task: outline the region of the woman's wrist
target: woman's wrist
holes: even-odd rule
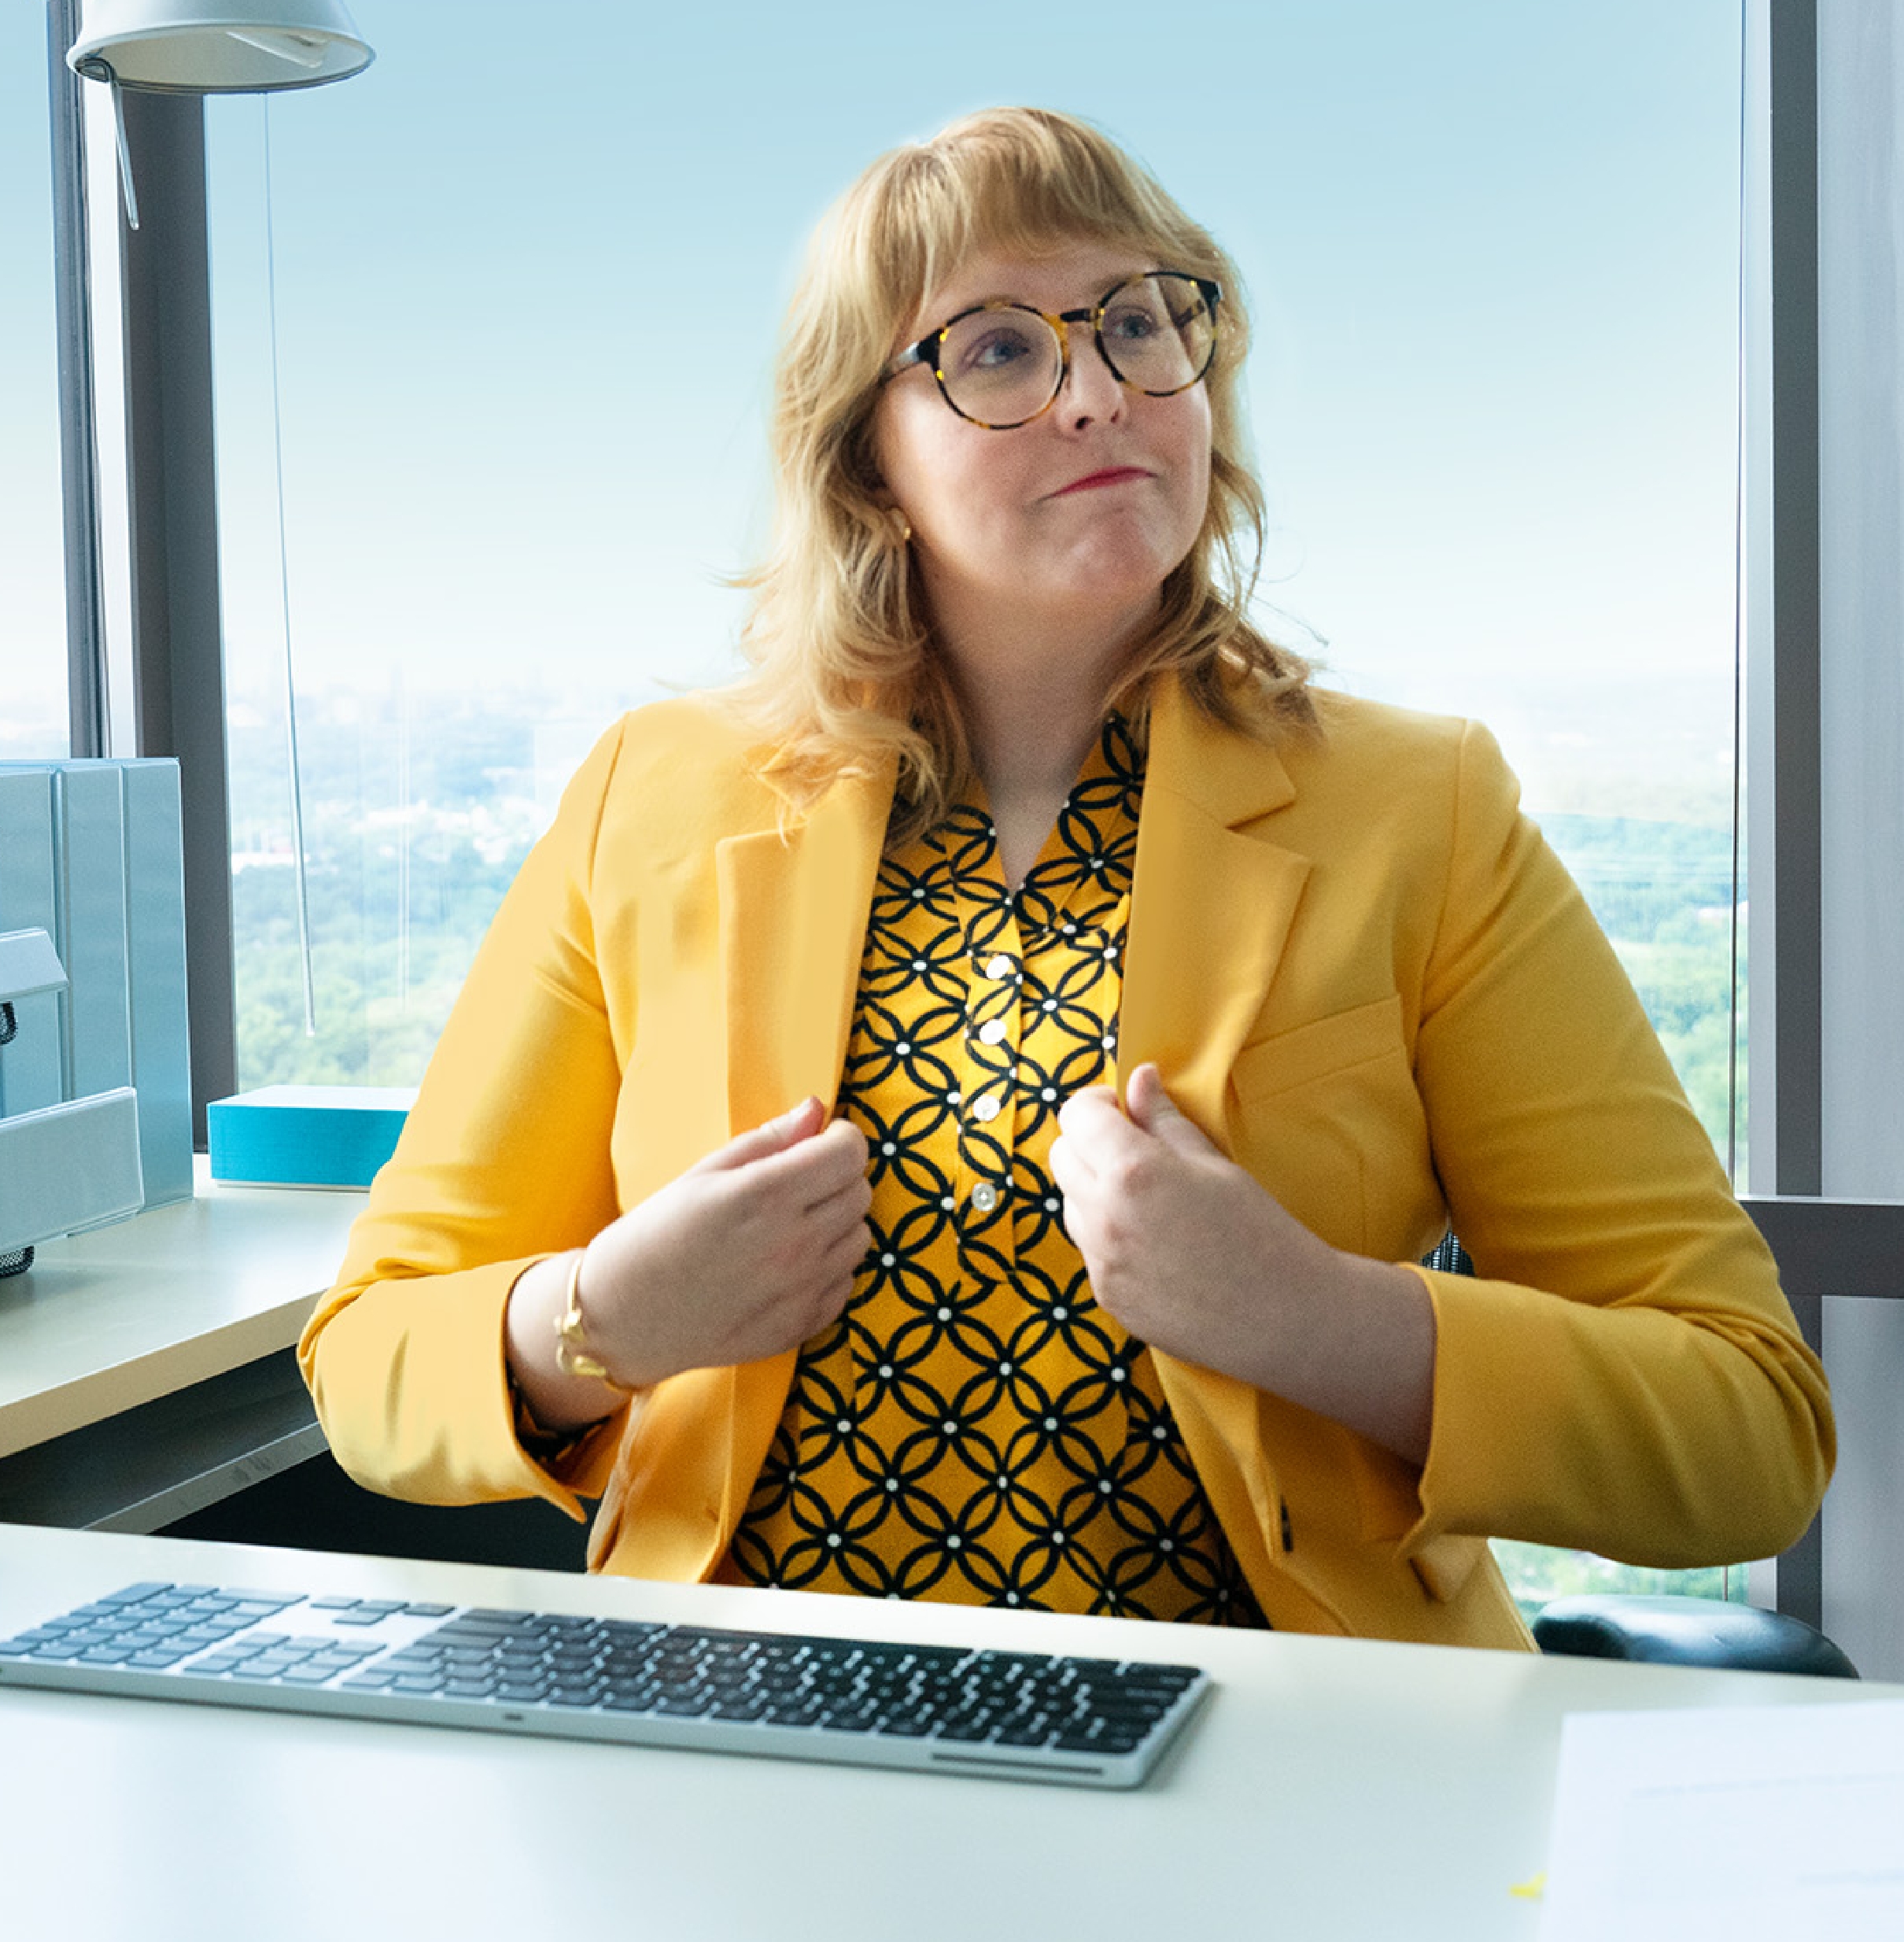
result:
[[[585,1249],[544,1258],[524,1271],[511,1288],[505,1316],[505,1349],[511,1382],[537,1424],[550,1433],[583,1428],[607,1419],[626,1404],[636,1386],[618,1383],[586,1333]]]

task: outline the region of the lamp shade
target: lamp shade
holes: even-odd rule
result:
[[[182,93],[257,92],[313,86],[348,77],[365,68],[375,57],[340,0],[256,0],[220,6],[200,0],[92,0],[83,9],[81,33],[66,58],[75,72],[88,79],[115,80],[123,87]]]

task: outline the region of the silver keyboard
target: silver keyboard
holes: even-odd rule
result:
[[[61,1613],[0,1642],[0,1683],[512,1733],[1111,1787],[1138,1785],[1210,1690],[1208,1674],[1189,1666],[762,1632],[485,1608],[146,1582]]]

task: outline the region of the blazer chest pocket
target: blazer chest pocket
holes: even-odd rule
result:
[[[1231,1083],[1239,1100],[1247,1102],[1270,1098],[1401,1048],[1402,1017],[1400,994],[1391,994],[1389,997],[1328,1016],[1244,1047],[1232,1066]]]
[[[1406,1250],[1415,1228],[1432,1223],[1441,1198],[1430,1155],[1426,1122],[1404,1036],[1401,1000],[1394,995],[1327,1017],[1245,1047],[1231,1068],[1230,1109],[1232,1156],[1309,1228],[1335,1246],[1386,1258]]]

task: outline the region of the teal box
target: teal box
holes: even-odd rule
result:
[[[236,1183],[364,1188],[393,1152],[415,1095],[413,1089],[286,1084],[264,1087],[209,1103],[207,1113],[210,1169],[213,1180]]]

